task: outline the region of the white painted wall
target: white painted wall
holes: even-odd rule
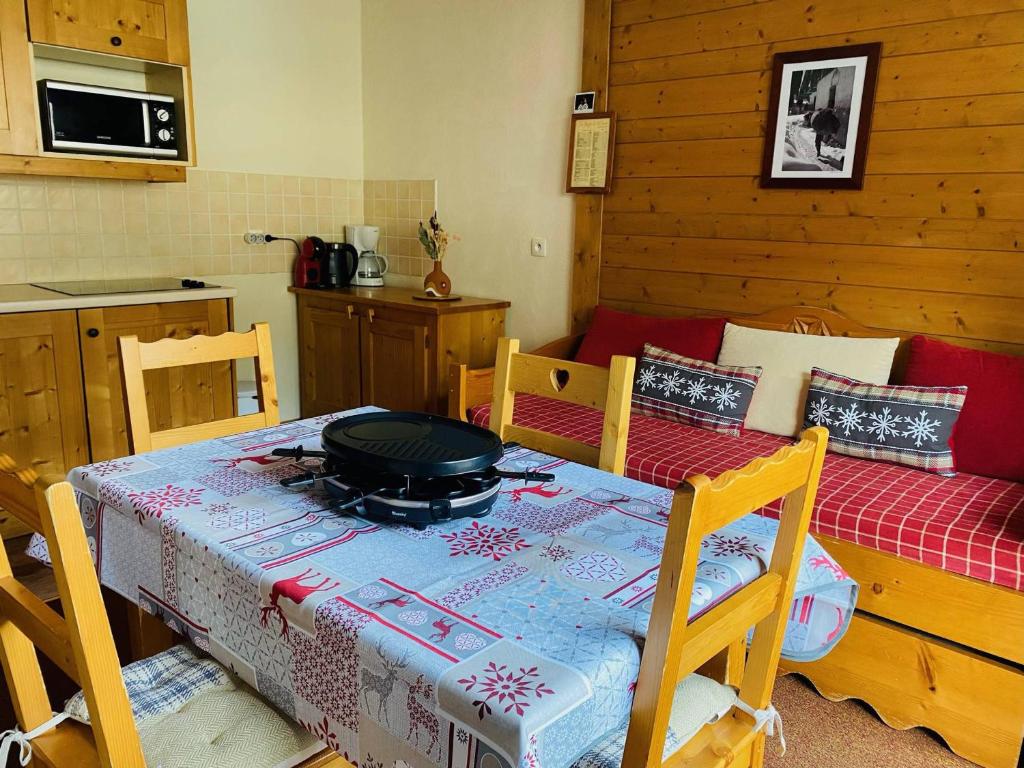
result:
[[[445,268],[459,293],[511,299],[508,332],[523,339],[526,348],[568,332],[572,242],[572,197],[563,192],[571,101],[580,81],[581,0],[362,0],[362,34],[364,175],[368,178],[437,178],[440,219],[463,240],[451,246]],[[529,255],[531,236],[547,238],[549,255],[543,259]]]
[[[360,0],[188,0],[189,26],[199,168],[212,170],[359,179],[363,177],[363,144]],[[291,281],[289,273],[206,275],[204,281],[236,287],[235,328],[244,331],[255,321],[267,321],[271,325],[281,417],[287,419],[299,417],[298,338],[294,296],[286,290]],[[251,365],[240,365],[239,378],[253,378]]]
[[[189,0],[188,5],[198,162],[203,169],[362,179],[361,0]]]

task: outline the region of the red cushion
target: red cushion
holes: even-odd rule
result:
[[[967,396],[956,429],[954,449],[958,471],[1024,482],[1024,431],[1019,426],[1024,423],[1024,358],[965,348],[921,336],[912,339],[904,383],[923,386],[968,386]]]
[[[649,343],[686,357],[712,362],[717,360],[725,325],[725,318],[694,317],[678,318],[655,317],[622,312],[598,305],[592,322],[575,357],[576,362],[607,367],[613,355],[624,355],[638,358],[642,355],[644,344]]]

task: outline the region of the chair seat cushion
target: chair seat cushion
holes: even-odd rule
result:
[[[167,651],[124,667],[122,671],[147,764],[164,768],[203,768],[214,765],[220,768],[288,768],[323,750],[325,746],[305,730],[270,706],[255,692],[214,660],[198,656],[188,645],[179,645]],[[83,693],[79,692],[67,701],[64,711],[76,720],[88,724],[90,720]]]
[[[147,765],[152,767],[173,768],[203,768],[208,765],[223,768],[290,768],[326,748],[316,738],[272,708],[244,684],[235,683],[210,689],[189,700],[179,711],[153,718],[140,725],[139,732]]]
[[[663,760],[684,745],[706,724],[715,722],[732,708],[737,698],[735,689],[697,674],[690,674],[678,685],[674,695],[667,739],[663,753]],[[594,744],[572,764],[572,768],[621,768],[628,724],[623,724],[620,729],[605,735]]]

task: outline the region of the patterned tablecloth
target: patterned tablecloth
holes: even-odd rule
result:
[[[661,554],[671,497],[665,490],[519,448],[504,459],[504,467],[551,470],[557,480],[541,485],[506,481],[491,515],[418,530],[332,513],[321,494],[284,490],[277,481],[302,471],[293,460],[269,456],[272,446],[317,446],[326,416],[260,431],[86,466],[71,472],[102,582],[159,617],[231,668],[272,702],[361,768],[404,766],[565,766],[601,735],[621,725],[628,715]],[[851,616],[858,587],[817,543],[809,537],[783,653],[797,660],[821,657],[842,637]],[[708,537],[690,610],[695,615],[761,573],[770,554],[776,522],[752,514]]]

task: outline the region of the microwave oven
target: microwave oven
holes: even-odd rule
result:
[[[44,148],[48,151],[174,159],[179,157],[175,104],[174,97],[167,95],[42,79],[38,84]]]

